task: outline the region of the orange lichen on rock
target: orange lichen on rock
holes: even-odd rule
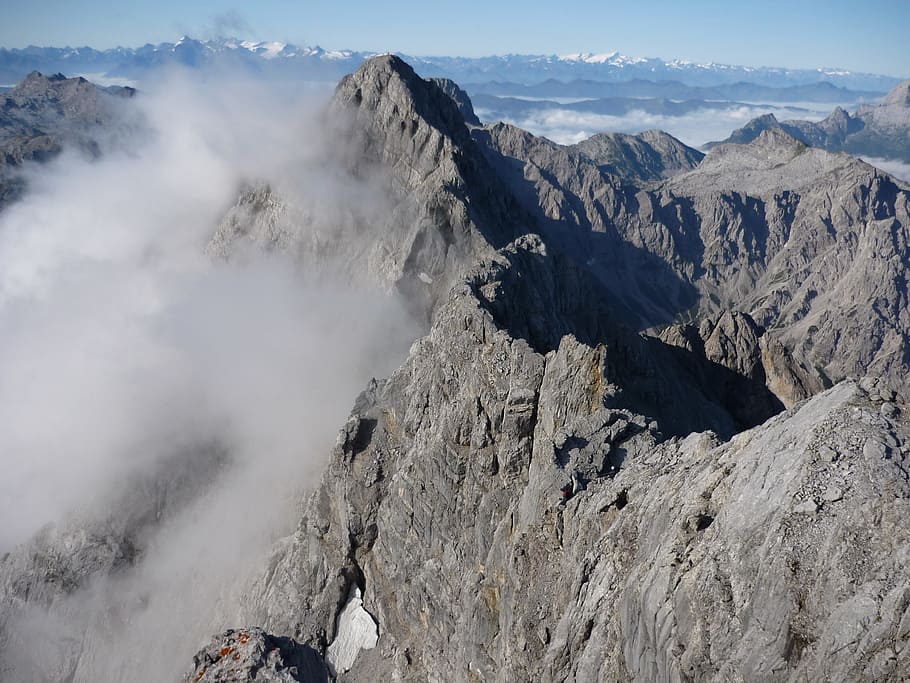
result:
[[[234,651],[234,647],[226,646],[222,648],[221,649],[218,656],[222,658]]]

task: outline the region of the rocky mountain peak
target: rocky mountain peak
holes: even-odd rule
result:
[[[460,142],[470,139],[462,115],[454,99],[435,82],[423,79],[404,61],[393,55],[381,55],[368,60],[353,74],[344,78],[336,89],[335,104],[354,108],[382,115],[384,120],[376,120],[377,125],[392,129],[396,124],[406,132],[421,119],[444,135]]]
[[[888,105],[895,105],[903,107],[910,107],[910,80],[906,80],[894,87],[883,100],[881,104]]]
[[[827,117],[821,121],[792,120],[780,121],[770,114],[756,118],[731,134],[724,142],[747,143],[755,139],[761,131],[771,128],[780,128],[806,144],[832,151],[844,151],[856,155],[891,158],[910,162],[910,79],[895,86],[879,105],[862,105],[852,115],[839,106]],[[723,142],[713,142],[705,145],[704,149],[711,149]]]
[[[752,169],[768,170],[789,162],[806,151],[806,145],[801,141],[781,128],[774,127],[762,130],[757,137],[747,143],[729,143],[718,146],[711,153],[704,164],[709,166],[722,165],[728,174],[733,167],[745,170]]]
[[[56,97],[67,96],[71,97],[94,90],[95,86],[82,77],[66,78],[63,74],[59,73],[47,76],[37,71],[33,71],[21,81],[8,93],[9,97],[17,98],[38,97]]]
[[[657,130],[650,130],[634,135],[619,133],[605,133],[597,134],[573,146],[572,149],[580,153],[608,172],[613,173],[628,180],[648,182],[666,178],[695,168],[704,157],[703,153],[691,148],[667,133]]]

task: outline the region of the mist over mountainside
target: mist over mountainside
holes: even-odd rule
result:
[[[378,180],[350,175],[343,164],[345,141],[327,137],[319,107],[268,88],[220,82],[216,89],[173,76],[128,100],[144,127],[123,146],[120,137],[102,138],[98,158],[67,151],[29,170],[26,194],[0,212],[0,341],[2,452],[0,552],[0,680],[175,680],[206,637],[231,623],[232,593],[246,572],[255,569],[276,538],[293,530],[297,496],[317,478],[353,396],[371,376],[392,371],[420,329],[396,296],[340,278],[330,256],[301,273],[281,254],[248,253],[229,265],[207,257],[204,246],[247,181],[276,176],[276,187],[309,206],[312,231],[330,234],[351,211],[341,197],[358,196],[357,214],[369,221],[386,214]],[[82,88],[80,81],[51,81],[52,88]]]
[[[0,213],[0,323],[13,332],[0,343],[0,415],[5,504],[0,566],[0,679],[81,681],[116,680],[442,680],[899,680],[908,667],[907,480],[910,306],[907,284],[910,191],[904,184],[846,153],[831,153],[777,129],[702,154],[667,133],[602,134],[566,147],[506,123],[480,124],[467,93],[450,80],[422,78],[399,57],[370,57],[342,79],[326,109],[262,91],[170,78],[128,100],[146,126],[131,146],[109,146],[94,160],[65,153],[32,170],[28,192]],[[240,46],[258,60],[277,61],[287,46]],[[578,57],[565,63],[616,69],[618,58]]]

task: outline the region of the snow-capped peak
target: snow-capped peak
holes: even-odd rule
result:
[[[251,41],[244,41],[240,43],[241,47],[265,59],[273,59],[282,53],[288,45],[286,43],[274,41],[257,42]]]
[[[560,61],[575,62],[581,62],[595,64],[605,64],[618,57],[623,57],[616,51],[605,53],[575,53],[559,56]]]

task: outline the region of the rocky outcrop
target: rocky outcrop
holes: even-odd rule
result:
[[[885,377],[903,392],[910,367],[899,349],[907,343],[903,277],[909,194],[891,178],[855,159],[814,149],[780,129],[767,130],[748,145],[722,145],[701,162],[666,136],[646,134],[633,144],[624,138],[599,136],[573,147],[564,147],[506,124],[466,128],[455,104],[436,84],[419,78],[396,58],[383,57],[370,62],[339,86],[335,107],[354,116],[354,125],[346,133],[392,181],[393,220],[377,231],[357,219],[333,241],[313,240],[298,212],[265,189],[247,194],[227,218],[213,243],[215,252],[227,254],[246,235],[259,243],[292,250],[302,243],[309,254],[341,253],[351,269],[406,292],[426,317],[468,266],[523,232],[539,232],[552,250],[567,255],[606,287],[613,312],[630,326],[645,330],[732,310],[747,312],[767,332],[765,344],[780,343],[796,363],[831,383],[870,372]],[[672,177],[642,189],[634,174],[668,174],[674,168]],[[612,172],[623,167],[637,169],[620,177]],[[781,368],[780,377],[793,375],[793,368]],[[775,354],[781,364],[788,354]]]
[[[648,192],[631,190],[583,156],[502,124],[473,131],[488,160],[543,232],[543,240],[526,235],[481,264],[436,307],[433,326],[399,371],[361,395],[296,534],[279,547],[247,599],[247,619],[324,651],[337,637],[337,618],[353,589],[362,592],[363,608],[380,626],[376,648],[361,651],[343,680],[882,680],[896,680],[908,664],[900,640],[907,607],[901,561],[910,541],[899,522],[910,500],[904,462],[908,449],[904,404],[890,393],[888,372],[873,393],[846,381],[818,395],[827,377],[791,355],[783,340],[794,329],[784,297],[769,301],[768,291],[804,285],[800,275],[831,278],[834,287],[849,275],[835,256],[841,248],[873,287],[879,259],[863,259],[864,244],[904,231],[906,198],[890,180],[854,160],[809,149],[791,137],[766,136],[742,152],[730,147]],[[733,424],[736,406],[718,394],[748,396],[710,371],[773,388],[792,408],[725,443],[710,433],[668,438],[680,410],[688,413],[687,425]],[[660,311],[675,280],[702,294],[695,308],[706,320],[664,332],[674,349],[621,333],[623,311]],[[637,251],[662,266],[623,280],[603,267]],[[828,347],[829,368],[870,347],[868,332]],[[815,312],[842,321],[862,317],[833,298]],[[881,288],[899,298],[900,288],[886,280]],[[675,388],[675,401],[665,401],[668,377]],[[899,336],[907,328],[898,315],[892,323]],[[725,307],[753,314],[719,313]]]
[[[646,190],[631,188],[571,151],[502,123],[474,132],[522,205],[537,216],[542,235],[573,256],[608,288],[617,311],[626,311],[626,321],[641,328],[659,328],[678,321],[733,310],[745,311],[791,352],[796,362],[833,381],[870,373],[886,377],[896,389],[907,391],[908,362],[900,349],[906,347],[908,325],[903,282],[907,263],[905,245],[910,221],[910,194],[890,177],[851,157],[812,148],[780,130],[768,130],[751,144],[719,146],[696,168]]]
[[[730,145],[716,149],[694,172],[670,180],[665,188],[678,204],[691,207],[700,224],[701,271],[697,286],[703,294],[701,309],[710,309],[715,301],[724,307],[743,310],[789,349],[800,363],[833,380],[870,374],[886,377],[896,389],[906,391],[907,361],[899,349],[906,347],[908,324],[903,281],[906,268],[906,244],[910,222],[910,195],[888,176],[855,159],[807,147],[782,132],[768,131],[748,146]]]
[[[796,362],[781,343],[767,335],[748,314],[728,311],[718,316],[706,317],[697,324],[669,326],[660,332],[659,338],[669,344],[685,349],[709,362],[730,369],[736,377],[749,378],[754,384],[750,387],[765,386],[784,406],[789,407],[822,391],[825,387],[824,379],[808,368]],[[760,396],[747,392],[743,394],[744,385],[732,386],[727,401],[732,404],[740,403],[743,410],[760,403]]]
[[[471,100],[467,93],[463,90],[453,81],[447,78],[432,78],[431,80],[447,95],[454,100],[466,124],[474,126],[478,126],[482,125],[480,121],[475,114]]]
[[[277,637],[266,633],[259,628],[229,630],[216,637],[194,656],[194,668],[184,679],[185,683],[243,683],[255,681],[265,683],[323,683],[329,680],[327,669],[318,654],[286,637]]]

